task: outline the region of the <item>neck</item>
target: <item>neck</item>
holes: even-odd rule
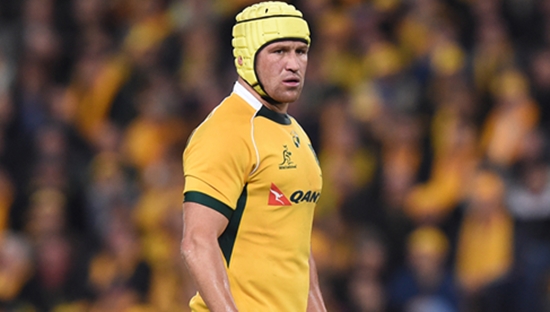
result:
[[[238,77],[238,79],[239,83],[243,86],[256,98],[265,106],[269,109],[275,112],[279,113],[286,114],[288,109],[289,103],[280,103],[276,104],[268,102],[265,98],[264,98],[245,81],[240,77]]]

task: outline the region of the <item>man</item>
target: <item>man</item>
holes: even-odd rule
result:
[[[310,39],[308,26],[301,13],[294,6],[281,2],[263,2],[247,7],[237,15],[233,33],[235,63],[239,76],[233,91],[206,119],[192,134],[183,155],[185,180],[184,201],[184,224],[181,251],[189,270],[197,285],[198,293],[189,303],[193,311],[326,311],[318,283],[316,270],[310,249],[310,240],[315,203],[319,198],[322,184],[321,173],[314,151],[306,134],[294,119],[287,114],[288,105],[297,100],[303,87]]]

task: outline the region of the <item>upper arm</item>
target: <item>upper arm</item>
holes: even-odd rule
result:
[[[233,111],[224,108],[222,104],[200,127],[195,130],[187,145],[183,154],[183,163],[185,182],[183,211],[184,209],[184,221],[183,238],[202,238],[217,239],[223,232],[227,226],[248,178],[251,169],[256,160],[252,158],[251,150],[250,125],[241,115],[232,116]]]
[[[199,238],[210,239],[217,239],[224,231],[229,221],[223,214],[211,208],[195,202],[184,202],[183,207],[183,239],[193,238],[195,239]]]

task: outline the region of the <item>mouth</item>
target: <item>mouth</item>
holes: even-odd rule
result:
[[[293,78],[288,78],[283,80],[283,84],[286,86],[291,87],[298,87],[300,84],[300,79],[295,77],[291,77]]]

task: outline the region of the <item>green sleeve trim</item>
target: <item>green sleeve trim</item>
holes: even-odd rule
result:
[[[206,206],[215,210],[219,212],[223,215],[228,219],[230,219],[233,213],[233,209],[227,205],[220,201],[206,194],[200,192],[194,191],[189,191],[184,194],[184,202],[194,202]]]
[[[218,242],[223,254],[226,261],[227,266],[229,267],[233,249],[235,244],[236,239],[247,202],[247,184],[245,184],[242,192],[237,202],[236,208],[229,221],[228,225],[224,231],[218,239]]]

